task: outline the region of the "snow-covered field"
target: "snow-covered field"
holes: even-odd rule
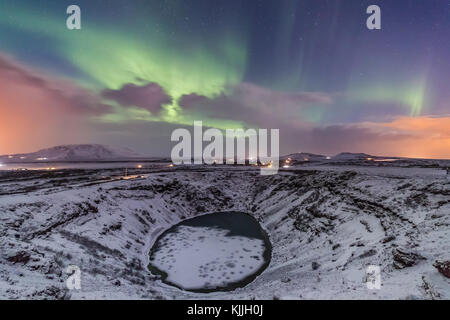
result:
[[[293,167],[273,176],[261,176],[258,169],[247,167],[213,167],[169,168],[165,167],[128,172],[132,178],[122,179],[123,169],[4,172],[0,172],[0,299],[244,299],[450,299],[450,281],[433,266],[436,260],[450,260],[450,180],[438,169],[428,168],[344,167],[321,166]],[[267,231],[273,247],[271,264],[253,282],[242,288],[227,292],[199,293],[187,292],[165,284],[147,269],[151,245],[163,231],[185,219],[202,214],[223,211],[239,211],[251,213]],[[381,290],[369,290],[366,285],[366,269],[370,264],[381,267]],[[67,290],[65,282],[69,275],[64,272],[70,264],[81,268],[81,290]]]

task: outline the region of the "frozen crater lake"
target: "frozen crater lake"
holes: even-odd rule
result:
[[[267,235],[256,219],[246,213],[236,212],[221,212],[208,214],[185,220],[163,232],[158,238],[151,249],[149,269],[152,273],[160,275],[163,282],[181,289],[197,292],[230,291],[246,285],[254,280],[269,264],[271,256],[271,245]]]

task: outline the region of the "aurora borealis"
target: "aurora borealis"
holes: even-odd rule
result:
[[[205,125],[220,128],[280,128],[281,154],[302,151],[329,154],[345,151],[385,155],[436,158],[450,158],[450,2],[446,0],[392,0],[376,1],[354,0],[227,0],[136,0],[42,1],[2,0],[0,8],[0,154],[32,151],[58,144],[81,143],[100,143],[127,146],[149,155],[168,155],[171,147],[170,134],[174,128],[192,125],[194,120],[202,120]],[[382,30],[368,30],[365,25],[367,6],[376,3],[381,7]],[[82,30],[66,29],[66,8],[73,3],[81,7]]]

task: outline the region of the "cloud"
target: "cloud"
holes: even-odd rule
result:
[[[450,117],[425,117],[399,117],[387,122],[367,122],[341,125],[343,124],[325,126],[297,127],[286,125],[280,128],[280,141],[282,152],[302,151],[320,153],[330,155],[345,151],[352,152],[364,152],[370,154],[384,156],[395,156],[421,158],[450,159]]]
[[[245,122],[249,127],[274,129],[280,129],[280,147],[281,153],[301,152],[312,152],[330,155],[345,151],[352,152],[364,152],[376,155],[433,158],[450,158],[450,117],[446,116],[440,117],[411,117],[401,115],[399,108],[395,110],[397,114],[386,115],[386,108],[380,105],[357,108],[352,111],[358,114],[354,122],[344,123],[338,123],[327,125],[309,122],[295,111],[315,107],[314,105],[329,105],[333,103],[332,97],[322,93],[313,93],[309,92],[294,94],[276,92],[249,84],[241,84],[233,89],[228,95],[224,94],[212,99],[194,94],[183,96],[179,103],[186,112],[196,113],[200,116],[239,120]],[[330,107],[328,113],[350,112],[352,110],[336,110]],[[363,119],[372,119],[372,121],[360,121]]]
[[[79,114],[94,115],[98,115],[107,113],[111,111],[111,107],[103,103],[100,98],[94,93],[86,89],[80,87],[71,81],[50,76],[40,71],[22,65],[18,62],[0,53],[0,85],[2,89],[1,97],[9,96],[16,93],[22,96],[21,98],[34,97],[39,101],[48,99],[50,101],[35,108],[51,111],[54,107],[61,111]],[[33,104],[33,100],[28,102]],[[20,106],[15,105],[16,108]]]
[[[250,125],[267,127],[267,123],[279,122],[283,119],[288,120],[294,117],[298,118],[305,108],[320,105],[330,105],[333,101],[332,96],[325,93],[315,92],[302,92],[298,93],[282,92],[276,91],[258,86],[250,83],[242,83],[229,89],[229,93],[210,98],[193,93],[189,95],[182,96],[179,102],[184,111],[210,117],[222,119],[230,119],[244,122]]]
[[[409,133],[407,134],[411,137],[420,138],[428,137],[438,139],[450,139],[450,116],[422,116],[420,117],[398,117],[391,122],[379,123],[371,123],[369,122],[361,123],[361,126],[369,127],[373,130],[380,132],[390,132],[394,134],[401,132]]]
[[[381,136],[398,137],[394,140],[388,139],[382,139],[383,149],[391,154],[408,157],[427,158],[441,158],[450,159],[450,116],[445,116],[398,117],[392,121],[383,123],[373,123],[367,122],[359,124],[360,127],[364,127]]]
[[[91,118],[111,111],[110,107],[102,103],[102,99],[92,92],[78,86],[70,81],[52,77],[46,74],[23,65],[7,56],[0,54],[0,127],[3,133],[0,137],[0,153],[33,150],[42,146],[83,140],[86,136],[86,128]]]
[[[160,112],[164,104],[169,104],[172,102],[172,98],[167,94],[161,86],[156,83],[150,83],[140,86],[131,83],[123,85],[119,90],[104,90],[102,94],[105,98],[116,101],[121,105],[125,107],[137,107],[145,109],[155,114]]]
[[[332,97],[328,94],[319,92],[301,92],[297,93],[293,92],[281,92],[258,86],[251,83],[243,83],[237,86],[236,86],[233,93],[235,98],[243,102],[246,106],[251,106],[257,103],[263,104],[265,106],[277,108],[278,107],[302,107],[313,104],[331,104],[333,101]]]
[[[344,125],[332,125],[328,126],[308,125],[293,122],[287,123],[273,123],[273,126],[266,128],[280,128],[280,153],[285,154],[296,152],[309,152],[332,155],[342,152],[364,152],[370,154],[384,156],[396,156],[434,158],[450,158],[450,137],[446,128],[450,128],[450,117],[437,119],[426,117],[414,118],[399,118],[391,122],[381,123],[359,123]],[[161,122],[132,121],[125,123],[104,123],[96,124],[95,131],[96,142],[101,143],[116,144],[130,147],[142,153],[160,156],[169,156],[171,148],[175,145],[170,139],[171,132],[178,128],[186,128],[192,132],[193,127],[189,125],[180,125]],[[204,130],[208,129],[205,125]]]

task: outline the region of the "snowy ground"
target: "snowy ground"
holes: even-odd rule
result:
[[[450,281],[433,267],[435,260],[450,260],[450,180],[437,168],[416,168],[354,167],[330,167],[293,167],[274,176],[260,176],[259,170],[245,167],[226,167],[158,168],[129,172],[132,178],[122,179],[122,169],[10,172],[0,173],[0,299],[240,299],[244,298],[271,299],[450,299]],[[247,212],[253,215],[268,232],[273,247],[272,260],[268,268],[249,285],[231,292],[199,293],[186,292],[165,284],[147,270],[149,249],[158,236],[165,230],[183,220],[200,214],[230,210]],[[81,290],[67,290],[65,283],[68,275],[64,272],[69,264],[81,267]],[[366,269],[370,264],[381,267],[381,290],[368,290],[366,286]]]

